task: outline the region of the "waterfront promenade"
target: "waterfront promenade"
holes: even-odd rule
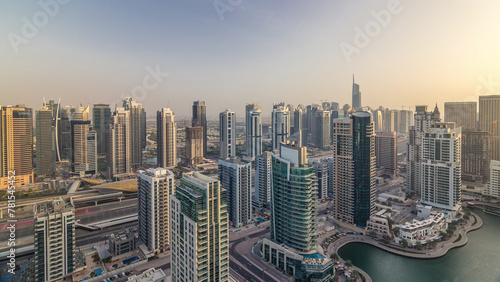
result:
[[[455,234],[447,241],[439,242],[435,248],[431,250],[425,250],[421,251],[411,248],[404,249],[398,244],[384,244],[379,241],[367,236],[359,235],[349,235],[342,237],[328,246],[328,254],[338,253],[339,249],[349,243],[362,243],[371,245],[388,252],[405,257],[421,259],[432,259],[444,256],[449,250],[466,245],[468,241],[467,233],[479,229],[483,223],[481,218],[473,212],[469,220],[466,225],[457,227]]]

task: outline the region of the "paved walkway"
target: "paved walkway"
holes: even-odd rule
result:
[[[483,223],[481,218],[477,215],[473,213],[470,217],[469,222],[464,226],[458,226],[456,232],[449,240],[438,243],[436,247],[432,250],[419,251],[414,249],[407,249],[407,251],[403,250],[400,245],[394,244],[386,245],[370,237],[358,235],[347,235],[332,243],[328,248],[328,254],[337,253],[339,249],[347,244],[357,242],[371,245],[388,252],[406,257],[422,259],[432,259],[444,256],[449,250],[466,245],[468,241],[467,233],[479,229]],[[474,216],[477,221],[475,225],[473,225],[474,221]],[[454,241],[460,237],[460,241]],[[401,250],[393,249],[397,248]]]

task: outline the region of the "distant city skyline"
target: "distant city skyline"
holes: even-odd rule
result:
[[[0,41],[2,106],[23,103],[36,110],[43,104],[42,99],[61,99],[61,105],[91,105],[97,103],[110,104],[112,111],[117,102],[134,93],[152,118],[162,107],[170,107],[180,117],[189,117],[193,100],[206,100],[208,119],[215,119],[225,108],[230,108],[242,117],[247,103],[261,104],[264,119],[270,116],[273,102],[283,101],[295,105],[329,100],[344,104],[351,103],[352,73],[363,92],[362,106],[383,106],[400,110],[401,106],[430,105],[437,103],[441,109],[444,102],[476,101],[479,94],[499,94],[500,69],[499,42],[498,38],[500,1],[483,1],[427,4],[413,1],[365,1],[356,3],[284,1],[272,3],[245,1],[220,16],[211,1],[184,1],[180,3],[152,3],[148,5],[134,1],[82,2],[73,1],[59,5],[57,11],[50,14],[37,2],[5,2],[0,13],[0,33],[4,35]],[[366,27],[377,21],[390,5],[395,5],[394,11],[368,38]],[[345,43],[358,50],[347,58],[340,46]],[[41,22],[34,17],[41,12],[47,14],[48,22]],[[356,44],[356,38],[368,39],[363,45]],[[29,30],[28,25],[33,25],[36,30]]]

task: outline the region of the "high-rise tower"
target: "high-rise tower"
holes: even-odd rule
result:
[[[192,108],[192,125],[193,127],[200,126],[204,129],[202,130],[203,134],[203,156],[206,157],[207,155],[207,148],[208,150],[207,144],[208,140],[207,129],[206,106],[205,101],[203,101],[197,100],[199,101],[194,101]]]
[[[246,151],[247,157],[254,158],[258,156],[262,153],[262,135],[261,106],[253,104],[247,104],[246,107]]]
[[[228,158],[235,157],[236,155],[236,134],[235,136],[236,128],[236,120],[235,113],[228,109],[227,109],[219,114],[219,139],[220,159],[224,160]]]
[[[159,167],[168,168],[174,168],[177,164],[177,128],[175,120],[175,115],[170,108],[164,108],[160,111],[157,111],[157,163]]]
[[[361,107],[361,93],[359,89],[360,89],[358,84],[356,84],[354,78],[354,74],[353,76],[352,95],[352,108],[356,110],[360,109]]]

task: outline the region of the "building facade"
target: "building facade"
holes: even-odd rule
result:
[[[454,122],[456,125],[456,127],[462,127],[462,130],[475,130],[477,127],[477,102],[444,102],[444,122]]]
[[[96,142],[97,146],[97,153],[100,155],[106,155],[108,151],[107,147],[109,143],[107,139],[109,136],[109,127],[111,116],[111,110],[108,104],[94,104],[92,112],[92,126],[96,133],[97,138]]]
[[[352,108],[356,110],[360,109],[362,104],[361,99],[361,94],[359,85],[355,83],[354,78],[354,74],[353,76],[352,95]]]
[[[196,172],[183,174],[180,183],[171,199],[171,224],[170,235],[172,248],[171,253],[171,277],[173,282],[180,281],[229,281],[229,233],[227,207],[227,192],[221,186],[219,181]]]
[[[375,139],[375,146],[376,166],[380,169],[384,170],[383,174],[392,178],[396,176],[398,172],[397,161],[397,141],[395,132],[376,132]]]
[[[436,106],[433,112],[427,111],[427,106],[416,106],[416,111],[414,117],[414,125],[409,130],[409,136],[407,154],[408,154],[407,161],[407,166],[406,170],[407,174],[406,179],[406,188],[413,193],[419,195],[421,191],[420,178],[420,169],[421,147],[422,138],[426,131],[435,123],[440,121],[440,114],[436,104]]]
[[[66,202],[61,198],[48,202],[41,203],[34,206],[34,226],[35,224],[34,237],[35,261],[34,260],[35,278],[36,281],[54,281],[72,274],[75,269],[75,223],[75,210],[70,204]]]
[[[304,252],[308,252],[316,248],[316,239],[318,236],[316,228],[316,220],[318,200],[317,187],[317,183],[313,167],[306,163],[307,153],[306,147],[299,147],[294,144],[288,144],[282,143],[280,147],[280,156],[272,154],[271,218],[271,239],[278,244],[284,244],[291,248],[299,250]]]
[[[357,112],[348,117],[335,120],[333,129],[334,133],[332,171],[333,199],[334,206],[333,211],[336,218],[348,223],[364,227],[371,216],[375,211],[375,168],[376,164],[375,155],[375,136],[370,114],[366,112]]]
[[[175,114],[168,108],[162,108],[162,110],[157,112],[157,163],[159,167],[168,168],[172,168],[177,166],[177,128],[175,120]]]
[[[131,149],[130,151],[131,155],[132,169],[138,169],[142,164],[143,141],[143,137],[145,134],[146,129],[145,126],[145,112],[141,104],[129,97],[123,100],[123,108],[129,112],[130,125],[130,143]]]
[[[490,136],[490,143],[491,148],[490,152],[491,160],[500,160],[500,95],[490,95],[486,96],[479,96],[479,130],[489,132]]]
[[[290,124],[289,111],[284,106],[275,104],[272,114],[272,122],[271,120],[272,126],[272,151],[279,150],[280,143],[285,142],[290,135]]]
[[[192,108],[192,125],[193,127],[200,126],[202,127],[202,133],[203,131],[202,139],[202,147],[203,151],[202,152],[203,156],[206,156],[208,148],[207,145],[208,140],[207,129],[206,108],[205,101],[203,101],[197,100],[199,101],[194,101]]]
[[[130,130],[130,113],[123,108],[120,107],[115,109],[110,122],[108,133],[108,147],[109,151],[107,155],[108,163],[108,171],[111,178],[122,175],[128,174],[132,172],[132,164]]]
[[[500,197],[500,161],[498,161],[493,160],[490,164],[490,180],[485,189],[484,194],[493,197]]]
[[[490,138],[489,133],[485,131],[467,130],[462,131],[462,149],[461,158],[462,176],[462,180],[467,181],[476,182],[474,181],[484,182],[489,179],[489,167]]]
[[[138,216],[139,224],[138,229],[139,237],[151,252],[163,252],[170,243],[169,236],[169,227],[170,219],[169,215],[170,209],[170,197],[175,191],[175,187],[174,174],[169,170],[162,168],[144,170],[139,171],[138,180]]]
[[[185,159],[186,164],[199,164],[203,163],[203,144],[204,140],[203,133],[203,127],[199,126],[193,127],[186,127],[186,140]]]
[[[232,225],[236,227],[244,226],[250,223],[252,215],[251,202],[251,189],[252,185],[251,168],[251,163],[242,163],[239,158],[233,158],[226,161],[219,160],[218,165],[218,178],[222,186],[227,192],[227,201],[229,220]]]
[[[235,134],[236,130],[236,120],[235,113],[228,109],[227,109],[219,114],[219,144],[220,152],[219,157],[223,160],[236,156],[236,138]]]
[[[246,151],[247,157],[254,158],[262,154],[262,133],[261,106],[253,104],[247,104],[246,107]]]
[[[47,106],[44,106],[36,111],[36,160],[36,164],[35,173],[37,177],[44,176],[52,176],[56,170],[56,152],[55,131],[53,113],[51,109]]]
[[[258,204],[256,208],[261,209],[266,208],[270,208],[270,204],[271,196],[270,192],[271,190],[271,152],[265,152],[256,158],[255,163],[255,199]]]
[[[33,161],[33,122],[32,109],[19,105],[17,106],[0,106],[0,190],[9,187],[9,176],[15,171],[15,176],[16,186],[34,182]]]
[[[433,206],[433,207],[450,211],[457,211],[460,206],[461,192],[461,128],[456,128],[454,123],[435,123],[432,127],[427,130],[422,140],[422,158],[420,162],[421,170],[421,200],[422,204]]]

